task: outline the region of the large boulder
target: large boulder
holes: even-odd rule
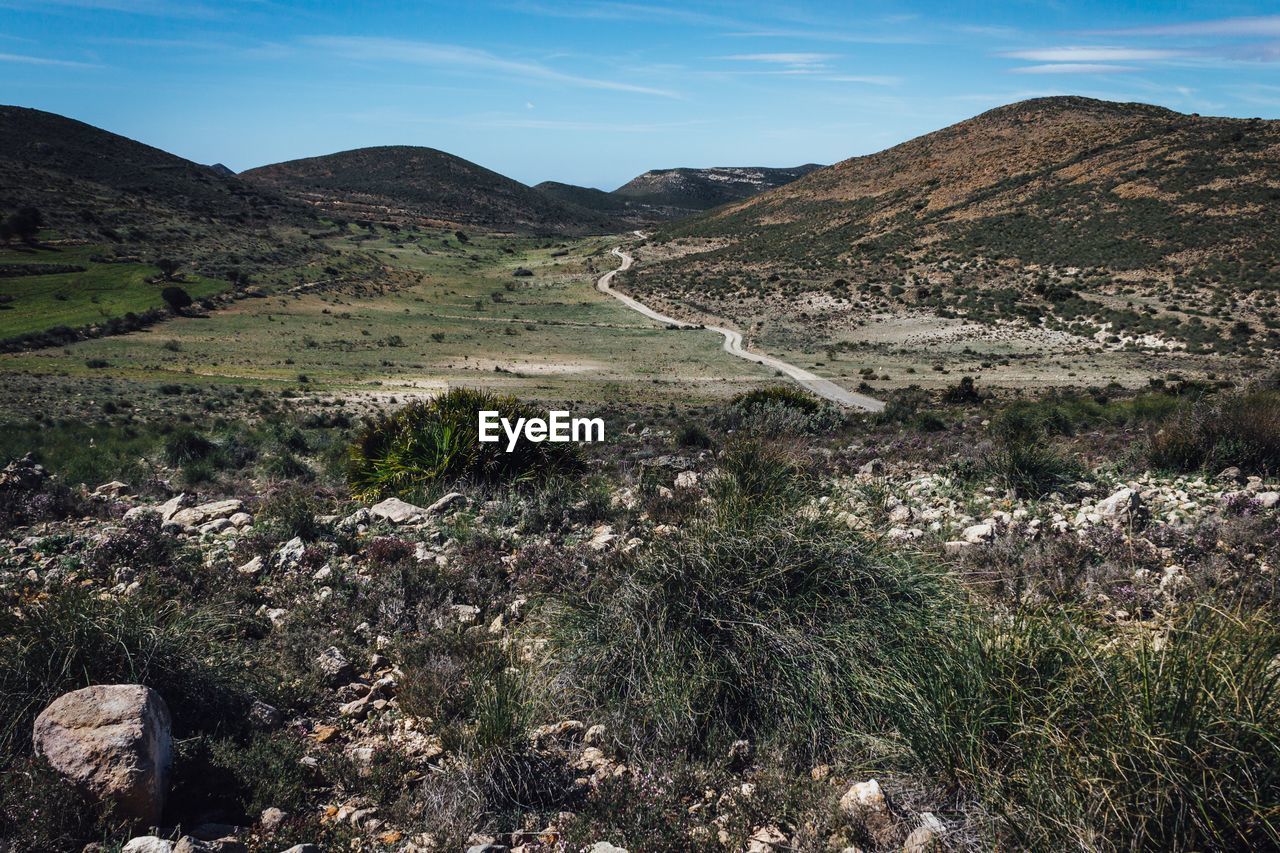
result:
[[[96,801],[114,805],[116,815],[154,825],[159,821],[168,789],[172,754],[170,713],[158,692],[141,685],[93,685],[62,695],[41,712],[34,725],[34,748],[54,769]]]

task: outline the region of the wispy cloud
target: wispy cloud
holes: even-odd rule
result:
[[[45,12],[61,9],[86,10],[125,13],[149,16],[184,18],[213,18],[223,14],[219,9],[195,2],[172,2],[168,0],[3,0],[0,7]]]
[[[818,67],[823,66],[829,61],[838,57],[834,54],[797,52],[795,53],[758,53],[729,55],[721,58],[733,61],[754,62],[786,65],[796,67]]]
[[[1280,36],[1280,14],[1260,16],[1236,17],[1163,25],[1100,31],[1107,34],[1115,34],[1155,36],[1225,36],[1255,38]]]
[[[1065,46],[1063,47],[1029,49],[1001,52],[999,56],[1049,63],[1137,61],[1171,59],[1188,56],[1187,51],[1117,47],[1087,46]]]
[[[375,37],[311,37],[303,40],[308,44],[331,52],[345,59],[370,62],[390,61],[431,66],[455,71],[462,70],[493,74],[521,80],[535,80],[580,88],[596,89],[679,99],[679,93],[664,89],[566,73],[536,62],[505,59],[487,51],[456,45]]]
[[[96,64],[8,53],[0,53],[0,62],[6,62],[44,66],[85,69],[103,68]]]
[[[1029,66],[1025,66],[1011,69],[1011,73],[1024,74],[1104,74],[1132,72],[1138,69],[1131,66],[1126,66],[1092,63],[1051,63]]]

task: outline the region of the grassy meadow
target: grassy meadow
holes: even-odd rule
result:
[[[515,390],[533,398],[591,400],[609,399],[720,398],[769,377],[763,371],[721,352],[719,337],[710,333],[668,330],[647,321],[594,289],[594,279],[617,263],[608,251],[618,240],[600,237],[573,241],[478,235],[459,237],[454,231],[374,231],[356,227],[333,241],[339,256],[360,253],[401,272],[396,284],[303,288],[238,301],[205,317],[178,317],[140,332],[7,356],[0,363],[0,372],[52,377],[94,377],[143,382],[230,382],[377,397],[438,389],[457,383]]]

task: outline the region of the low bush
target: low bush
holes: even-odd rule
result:
[[[1170,850],[1174,851],[1275,849],[1280,842],[1280,747],[1280,676],[1274,664],[1280,645],[1276,625],[1260,615],[1243,617],[1199,604],[1176,614],[1164,629],[1119,640],[1060,609],[1022,614],[1010,621],[976,617],[958,620],[955,629],[918,648],[901,666],[888,670],[882,687],[901,737],[919,766],[980,797],[999,822],[1008,847],[1020,849]]]
[[[1012,407],[1002,411],[992,422],[991,429],[993,445],[982,462],[988,476],[1000,486],[1023,498],[1038,498],[1062,489],[1080,478],[1084,472],[1078,463],[1065,457],[1050,443],[1049,432],[1038,410]]]
[[[804,391],[790,386],[774,386],[742,393],[731,400],[724,418],[725,428],[747,432],[763,437],[774,437],[831,432],[845,423],[845,416],[838,406],[821,401]]]
[[[349,451],[348,481],[354,494],[365,500],[391,495],[407,496],[422,495],[460,480],[494,483],[516,481],[555,470],[576,467],[579,457],[571,444],[519,441],[511,452],[506,451],[506,442],[480,443],[477,414],[482,410],[496,411],[513,422],[520,417],[534,417],[538,414],[514,398],[471,389],[455,389],[429,401],[413,403],[393,413],[370,419],[363,425]]]
[[[1243,472],[1266,477],[1280,472],[1280,390],[1258,390],[1189,401],[1150,435],[1149,463],[1157,468],[1184,471],[1204,470],[1213,473],[1232,466],[1239,467]]]
[[[812,758],[848,739],[867,719],[868,680],[879,667],[916,643],[946,594],[937,576],[875,550],[851,532],[794,511],[794,501],[770,499],[800,489],[794,481],[786,484],[776,465],[759,478],[760,464],[747,464],[753,455],[743,450],[731,465],[716,501],[754,499],[769,509],[746,513],[736,506],[691,520],[678,533],[659,539],[638,558],[625,560],[580,597],[562,599],[551,607],[547,625],[555,638],[558,686],[585,704],[615,718],[615,726],[643,746],[679,748],[706,755],[740,736],[767,741],[798,758]]]

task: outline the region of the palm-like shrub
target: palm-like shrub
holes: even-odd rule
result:
[[[348,480],[354,494],[361,499],[422,494],[463,479],[487,483],[513,482],[539,473],[577,465],[577,455],[572,445],[520,440],[510,453],[504,435],[496,444],[479,442],[478,413],[483,410],[496,411],[513,422],[520,417],[533,417],[537,413],[513,397],[472,389],[455,389],[430,400],[412,403],[396,411],[367,420],[349,450]]]

